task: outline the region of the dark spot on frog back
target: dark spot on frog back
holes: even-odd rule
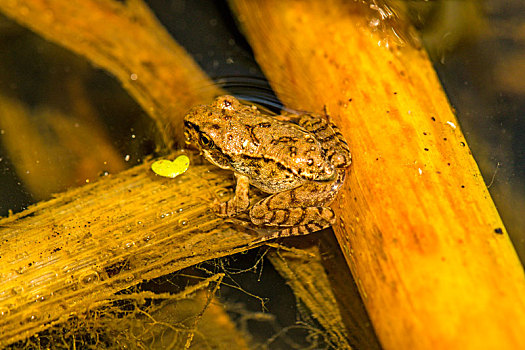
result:
[[[285,143],[289,144],[290,143],[294,143],[298,141],[298,139],[294,137],[286,136],[282,136],[277,139],[274,139],[270,142],[275,145],[276,145],[280,143]]]
[[[271,127],[271,123],[267,122],[262,122],[258,124],[255,126],[262,128],[267,128]]]
[[[231,111],[226,109],[221,109],[220,112],[220,118],[223,120],[227,121],[232,119]]]

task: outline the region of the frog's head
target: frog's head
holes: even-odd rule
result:
[[[196,147],[206,159],[217,166],[226,169],[230,167],[230,162],[220,149],[215,145],[213,134],[210,135],[208,123],[200,123],[200,120],[193,118],[192,119],[190,114],[184,119],[186,143],[191,146]]]
[[[226,121],[229,113],[234,113],[238,108],[242,108],[241,104],[238,100],[231,96],[220,96],[210,105],[203,105],[192,108],[184,118],[186,143],[197,148],[206,159],[217,166],[226,169],[230,168],[231,161],[228,157],[228,150],[223,149],[225,146],[225,132],[228,128]]]

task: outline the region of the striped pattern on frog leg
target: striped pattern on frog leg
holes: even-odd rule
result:
[[[291,190],[275,194],[264,199],[254,204],[249,213],[251,222],[254,230],[260,233],[265,230],[264,236],[253,241],[252,244],[282,237],[305,235],[329,227],[335,223],[336,219],[334,211],[328,207],[344,182],[346,172],[342,169],[340,169],[335,180],[330,182],[310,182]],[[312,193],[317,194],[312,197]]]
[[[299,226],[286,228],[276,231],[272,231],[269,233],[267,233],[250,242],[249,245],[253,245],[275,239],[296,236],[300,236],[309,234],[331,226],[332,225],[327,225],[323,227],[319,227],[319,225],[313,224],[303,225]]]
[[[255,225],[287,227],[310,225],[314,229],[320,229],[335,223],[335,215],[332,209],[328,207],[334,197],[336,191],[333,190],[334,182],[326,182],[320,183],[314,182],[310,182],[299,187],[271,195],[254,204],[250,210],[250,220]],[[312,193],[317,194],[312,197]]]
[[[254,225],[263,226],[292,227],[310,225],[312,229],[318,230],[331,225],[335,222],[335,214],[330,207],[323,207],[319,206],[315,207],[301,207],[279,208],[268,208],[267,204],[273,196],[266,199],[255,204],[250,211],[250,219]]]
[[[320,142],[323,149],[324,149],[329,160],[336,168],[348,167],[351,163],[351,156],[348,144],[336,125],[330,121],[328,115],[324,116],[313,114],[304,114],[299,116],[297,123],[305,129],[314,135],[316,139]]]

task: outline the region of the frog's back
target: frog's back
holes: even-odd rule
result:
[[[209,145],[201,145],[203,152],[214,163],[224,168],[229,168],[249,178],[252,184],[267,192],[277,192],[296,187],[306,181],[323,181],[333,179],[336,173],[334,166],[328,161],[324,151],[317,139],[310,133],[298,125],[293,123],[280,121],[270,116],[263,115],[254,107],[243,105],[232,96],[224,96],[219,98],[211,106],[201,106],[194,109],[187,115],[185,120],[198,135],[204,135],[212,141]]]
[[[254,119],[254,123],[250,124],[250,142],[259,149],[258,153],[263,157],[268,159],[291,171],[296,175],[307,180],[314,180],[319,181],[331,179],[334,174],[334,167],[327,159],[324,151],[321,145],[315,137],[299,126],[293,123],[283,122],[270,117],[262,116]]]

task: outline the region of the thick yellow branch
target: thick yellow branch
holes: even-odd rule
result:
[[[324,105],[349,142],[354,161],[337,209],[340,219],[335,231],[348,263],[360,287],[363,298],[383,346],[387,349],[434,349],[525,348],[525,338],[521,335],[525,325],[525,280],[522,268],[434,71],[424,52],[409,45],[403,49],[389,48],[380,45],[382,38],[371,32],[357,2],[338,0],[311,0],[307,1],[275,0],[258,1],[232,0],[232,5],[242,24],[258,60],[279,96],[288,107],[321,112]]]

